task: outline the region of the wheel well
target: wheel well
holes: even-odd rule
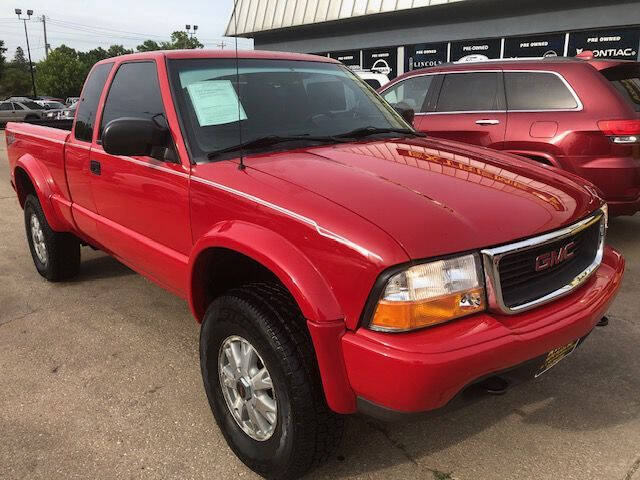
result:
[[[537,162],[548,165],[553,166],[552,162],[549,161],[549,159],[543,156],[532,154],[524,154],[520,153],[519,155],[530,159]]]
[[[251,258],[238,252],[224,248],[211,248],[200,254],[194,266],[191,280],[192,284],[193,305],[198,321],[202,319],[206,310],[212,301],[229,290],[246,284],[258,282],[270,282],[282,284],[275,274],[258,262]]]
[[[35,196],[38,196],[36,190],[30,178],[24,169],[19,167],[16,168],[14,177],[15,179],[16,189],[18,197],[21,207],[24,207],[24,203],[27,195],[32,194]]]

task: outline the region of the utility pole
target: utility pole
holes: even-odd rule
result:
[[[26,13],[28,18],[21,17],[22,11],[21,9],[15,9],[14,11],[18,16],[19,20],[23,20],[26,40],[28,53],[29,64],[31,76],[33,92],[33,96],[37,97],[33,65],[31,58],[29,41],[28,36],[26,21],[31,19],[31,17],[33,14],[33,10],[28,9]]]
[[[42,14],[41,19],[43,25],[45,53],[45,57],[48,58],[48,54],[50,46],[48,43],[47,39],[46,20],[46,16]]]

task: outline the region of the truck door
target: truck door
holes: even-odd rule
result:
[[[98,243],[97,226],[95,218],[97,212],[91,188],[90,161],[90,151],[96,117],[96,113],[107,78],[113,66],[113,62],[98,65],[92,69],[86,81],[77,107],[74,125],[65,147],[65,167],[70,196],[72,202],[72,213],[78,229],[95,242]]]
[[[505,104],[503,80],[501,71],[473,71],[469,72],[445,73],[434,111],[421,116],[418,129],[432,136],[491,148],[500,149],[504,141],[507,117]]]
[[[183,164],[175,153],[167,157],[166,152],[175,152],[172,139],[168,143],[164,158],[115,156],[106,153],[101,146],[101,136],[105,126],[111,121],[123,117],[154,118],[158,121],[165,121],[165,113],[155,61],[123,62],[115,73],[105,100],[98,129],[95,133],[91,153],[91,184],[98,214],[98,230],[101,241],[112,253],[137,270],[181,296],[186,294],[187,261],[192,245],[189,208],[189,180],[190,166],[187,160]]]

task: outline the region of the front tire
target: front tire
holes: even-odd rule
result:
[[[287,291],[277,284],[254,284],[241,288],[232,290],[214,301],[206,312],[200,335],[200,359],[205,390],[216,421],[231,449],[251,469],[266,478],[283,480],[298,478],[327,459],[339,445],[344,425],[343,417],[332,412],[326,404],[312,345],[304,319]]]
[[[48,223],[37,197],[31,194],[26,197],[24,208],[24,214],[27,239],[34,263],[40,275],[52,282],[68,279],[78,274],[81,260],[80,243],[77,237],[69,233],[53,231]]]

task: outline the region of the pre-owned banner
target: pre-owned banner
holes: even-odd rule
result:
[[[423,44],[418,44],[405,46],[405,72],[439,65],[443,63],[447,62],[447,57],[448,43],[425,43]]]
[[[563,56],[565,44],[566,35],[561,33],[555,34],[546,34],[533,36],[511,37],[505,39],[504,58],[550,57],[559,56]]]
[[[390,79],[394,78],[398,75],[397,70],[397,47],[382,47],[380,48],[376,48],[363,50],[363,68],[373,72],[387,75]]]
[[[501,38],[494,38],[496,39],[474,40],[468,40],[451,42],[451,61],[456,61],[470,59],[478,60],[487,59],[499,59],[501,52]]]
[[[345,65],[353,69],[358,69],[362,68],[360,50],[350,50],[348,51],[344,51],[330,52],[329,57],[337,60],[341,62]]]
[[[575,56],[585,51],[594,51],[594,58],[602,58],[626,60],[638,60],[638,48],[640,41],[640,27],[635,28],[608,29],[574,32],[570,32],[569,43],[568,56]]]

